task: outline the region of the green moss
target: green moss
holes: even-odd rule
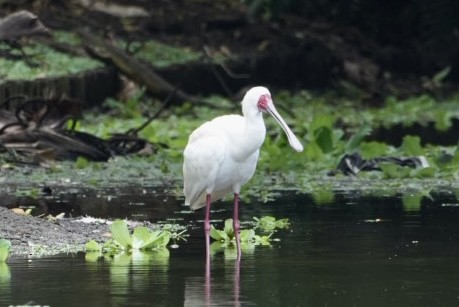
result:
[[[28,60],[37,65],[35,68],[28,65],[22,60],[12,59],[8,59],[4,57],[0,57],[0,80],[6,81],[9,80],[30,80],[61,76],[69,74],[74,74],[104,66],[101,62],[88,58],[68,55],[64,53],[58,52],[42,44],[37,44],[25,47],[24,50],[27,55]],[[7,48],[5,44],[0,44],[0,49],[3,49]]]
[[[53,37],[57,42],[64,43],[72,45],[79,45],[81,44],[81,40],[78,34],[74,32],[62,31],[53,31]]]

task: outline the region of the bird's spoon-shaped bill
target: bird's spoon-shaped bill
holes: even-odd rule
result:
[[[303,150],[303,146],[296,136],[295,135],[288,126],[282,117],[277,111],[275,108],[273,103],[269,103],[267,109],[268,113],[277,121],[287,135],[290,146],[296,151],[298,152],[302,152]]]

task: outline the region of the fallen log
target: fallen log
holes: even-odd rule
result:
[[[106,161],[116,155],[139,154],[151,154],[155,152],[156,147],[144,139],[136,136],[137,129],[130,132],[117,134],[106,140],[97,137],[88,133],[75,130],[75,122],[78,115],[79,102],[68,100],[63,101],[47,100],[36,98],[28,99],[22,96],[16,96],[0,104],[7,109],[0,109],[0,152],[7,152],[14,158],[12,162],[24,162],[15,158],[20,156],[32,159],[30,163],[40,165],[49,160],[76,160],[79,156],[94,161]],[[9,110],[9,105],[15,99],[23,102],[13,110]],[[68,125],[69,121],[73,121],[73,125]],[[67,108],[59,107],[63,105]]]
[[[82,39],[84,45],[88,52],[94,56],[105,61],[108,61],[114,65],[123,73],[136,82],[146,87],[147,91],[161,99],[167,98],[170,93],[176,91],[171,100],[173,103],[181,103],[185,101],[198,102],[197,98],[186,93],[180,90],[176,90],[174,86],[157,74],[149,67],[139,60],[131,56],[121,49],[104,39],[93,34],[83,31],[78,31],[78,33]]]

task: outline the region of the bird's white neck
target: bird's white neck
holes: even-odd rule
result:
[[[266,133],[266,129],[261,111],[256,114],[251,114],[251,116],[247,116],[247,114],[244,114],[244,122],[245,124],[243,129],[241,135],[238,136],[237,148],[232,148],[232,155],[234,159],[243,161],[256,152],[262,145],[264,141]]]

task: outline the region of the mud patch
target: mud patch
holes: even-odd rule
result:
[[[81,217],[77,218],[65,218],[52,221],[46,218],[30,216],[19,215],[8,209],[0,207],[0,238],[9,240],[12,244],[12,255],[33,257],[61,253],[82,251],[86,242],[93,239],[97,241],[103,242],[107,240],[109,228],[108,223],[95,221],[88,223],[81,221]],[[143,224],[150,224],[147,221]]]

